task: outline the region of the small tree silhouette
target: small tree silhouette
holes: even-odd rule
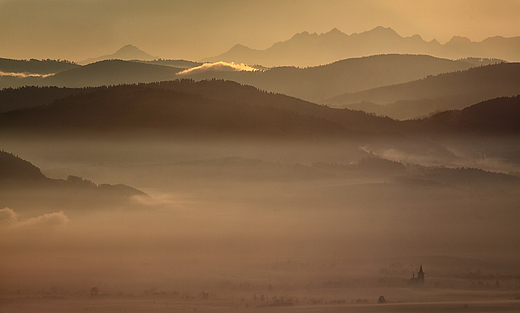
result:
[[[93,287],[93,289],[92,287],[90,291],[91,293],[91,297],[97,297],[98,295],[99,290],[98,289],[97,287]]]

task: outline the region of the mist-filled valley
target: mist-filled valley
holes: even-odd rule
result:
[[[5,110],[0,114],[2,146],[0,157],[0,235],[3,306],[27,312],[37,308],[76,310],[78,306],[110,312],[114,306],[122,310],[150,309],[147,301],[158,301],[157,310],[191,310],[201,306],[208,310],[245,309],[252,307],[319,309],[373,310],[383,295],[383,302],[396,303],[394,309],[416,311],[409,303],[437,302],[442,311],[446,301],[508,301],[518,295],[518,201],[520,194],[520,152],[518,144],[518,97],[503,97],[481,102],[460,110],[442,112],[423,119],[400,121],[348,109],[333,108],[227,81],[213,79],[202,81],[185,79],[167,82],[85,88],[29,87],[0,90]],[[415,274],[423,265],[428,276],[418,283]],[[494,307],[478,306],[493,312]]]
[[[24,34],[25,43],[0,45],[0,312],[289,312],[520,312],[520,112],[519,39],[514,27],[519,6],[506,1],[491,5],[484,0],[467,5],[424,1],[403,6],[384,0],[359,3],[322,1],[246,3],[154,1],[146,6],[133,1],[83,4],[58,0],[49,5],[53,13],[34,1],[0,1],[0,15],[8,11],[28,24],[22,27],[9,16],[2,16],[2,41],[31,28],[45,41]],[[492,12],[502,12],[503,18],[492,17],[495,23],[474,23]],[[33,39],[30,59],[18,49],[29,42]],[[40,17],[21,14],[39,7]],[[252,32],[249,22],[266,33]],[[438,18],[433,23],[423,10]],[[75,26],[66,37],[67,25]]]
[[[239,306],[275,303],[273,296],[284,296],[310,304],[318,299],[323,302],[369,299],[372,303],[382,294],[394,302],[433,301],[438,293],[455,292],[452,299],[466,301],[487,290],[494,290],[497,298],[507,298],[518,292],[517,232],[519,188],[518,165],[505,158],[511,151],[490,158],[474,156],[484,152],[485,141],[481,140],[470,146],[457,146],[457,142],[425,144],[429,152],[423,154],[418,143],[412,152],[409,142],[362,142],[358,140],[335,141],[212,139],[190,138],[66,139],[14,137],[3,141],[4,148],[36,165],[45,177],[66,182],[58,186],[5,179],[2,185],[2,293],[38,294],[42,296],[87,296],[95,285],[105,297],[124,296],[149,296],[166,293],[168,301],[197,295],[202,290],[217,298],[239,301]],[[408,281],[421,264],[427,269],[426,289],[411,288]],[[123,184],[137,189],[104,189],[99,187]],[[269,302],[259,300],[261,295],[269,296]],[[501,288],[494,287],[498,279]]]

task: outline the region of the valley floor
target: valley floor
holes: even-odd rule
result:
[[[39,312],[43,313],[52,312],[126,312],[130,313],[137,312],[209,312],[213,313],[222,312],[260,312],[264,313],[285,312],[303,312],[307,313],[316,312],[330,313],[341,312],[347,313],[398,312],[408,313],[425,312],[431,313],[438,312],[520,312],[520,301],[514,300],[472,301],[410,303],[360,304],[298,304],[283,306],[273,306],[257,303],[250,303],[250,301],[235,301],[228,299],[185,301],[177,301],[169,299],[137,298],[106,298],[102,299],[80,298],[59,298],[61,297],[51,298],[39,297],[41,298],[4,298],[0,300],[0,312],[4,313],[25,312]]]

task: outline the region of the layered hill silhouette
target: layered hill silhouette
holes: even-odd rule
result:
[[[215,78],[231,80],[244,84],[252,85],[261,89],[293,96],[309,101],[318,102],[343,93],[359,91],[377,87],[402,83],[437,74],[463,70],[474,67],[474,63],[463,60],[456,61],[423,55],[375,55],[367,57],[347,59],[321,66],[304,68],[286,67],[277,67],[263,71],[249,72],[222,72],[210,71],[198,74],[184,76],[199,80],[204,79]]]
[[[177,79],[182,77],[200,80],[213,78],[231,80],[244,84],[252,85],[264,90],[285,94],[309,101],[317,102],[349,92],[354,92],[367,89],[411,81],[431,75],[468,69],[487,60],[451,60],[422,55],[378,55],[367,57],[343,60],[326,65],[302,69],[293,67],[281,67],[251,72],[247,71],[233,71],[215,70],[210,65],[209,70],[197,71],[190,74],[177,74],[188,68],[199,66],[200,63],[181,60],[130,61],[116,60],[107,60],[76,67],[60,72],[48,77],[38,77],[10,78],[4,82],[0,76],[0,87],[16,87],[27,85],[70,87],[86,87],[135,83],[144,83]]]
[[[105,55],[97,57],[87,59],[78,63],[83,65],[93,63],[105,60],[113,59],[128,60],[133,60],[152,61],[159,58],[147,53],[132,45],[129,44],[124,46],[114,53],[109,55]]]
[[[270,48],[263,50],[254,50],[242,45],[237,45],[221,55],[201,60],[209,62],[223,61],[270,66],[292,65],[297,66],[313,66],[333,62],[337,60],[377,54],[424,54],[453,59],[469,57],[496,58],[511,61],[520,61],[520,37],[505,38],[500,36],[488,38],[480,42],[472,42],[469,38],[455,36],[444,45],[435,40],[427,42],[418,35],[403,38],[392,29],[379,26],[369,31],[348,35],[335,28],[326,33],[320,34],[304,32],[294,35],[291,39],[273,44]]]
[[[335,107],[343,107],[370,112],[380,115],[385,115],[399,119],[408,119],[420,117],[438,111],[461,109],[478,102],[503,96],[512,96],[520,94],[520,63],[503,63],[473,68],[467,70],[431,76],[411,82],[372,89],[359,92],[344,94],[322,102]]]
[[[38,60],[34,59],[26,60],[20,60],[0,58],[0,89],[11,87],[18,87],[26,85],[37,85],[41,79],[43,77],[67,70],[79,67],[80,66],[70,61],[56,60]]]
[[[37,84],[43,86],[76,87],[83,87],[137,83],[142,83],[175,79],[177,73],[184,69],[166,66],[119,60],[106,60],[61,72],[56,74],[42,79]]]
[[[138,60],[130,61],[111,59],[88,64],[83,66],[71,63],[64,62],[63,64],[72,66],[63,66],[50,74],[41,75],[37,74],[17,73],[11,72],[3,75],[0,72],[0,88],[14,88],[24,86],[48,86],[71,87],[85,87],[134,83],[142,83],[176,79],[176,73],[194,67],[202,65],[200,63],[184,60],[164,60],[142,61]]]
[[[0,131],[61,135],[67,136],[78,134],[98,136],[104,134],[123,134],[127,136],[150,133],[163,135],[244,136],[279,138],[352,138],[359,136],[418,136],[462,134],[496,134],[517,135],[520,131],[519,97],[494,99],[471,106],[463,110],[449,111],[420,120],[399,122],[386,117],[380,117],[360,111],[332,108],[283,95],[263,92],[251,86],[244,86],[232,81],[212,80],[206,81],[179,80],[157,83],[103,87],[57,99],[50,104],[7,112],[0,114]]]

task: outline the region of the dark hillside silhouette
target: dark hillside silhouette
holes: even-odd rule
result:
[[[0,151],[0,184],[7,183],[18,183],[23,181],[28,182],[42,182],[48,179],[41,173],[40,169],[35,166],[29,162],[22,159],[10,153],[4,151]]]
[[[2,128],[30,131],[53,131],[66,134],[76,131],[86,134],[92,134],[116,132],[127,132],[158,131],[166,134],[179,132],[190,134],[204,133],[212,135],[222,134],[272,136],[334,136],[343,135],[349,132],[347,127],[313,116],[304,116],[291,111],[272,107],[218,101],[176,91],[130,85],[105,88],[86,94],[81,94],[57,100],[49,105],[8,112],[0,115]]]
[[[86,92],[90,89],[59,88],[57,87],[41,87],[29,86],[15,89],[11,88],[7,88],[0,90],[0,113],[12,110],[48,104],[57,99],[66,97],[70,95]]]
[[[26,60],[18,60],[12,59],[0,58],[0,71],[7,73],[21,73],[44,74],[49,74],[61,72],[66,70],[76,68],[80,66],[70,61],[62,60],[38,60],[34,59]]]
[[[390,119],[373,116],[362,112],[340,109],[334,109],[282,95],[270,94],[249,86],[243,86],[234,82],[213,80],[198,82],[185,80],[136,86],[128,85],[96,89],[92,92],[59,99],[49,105],[8,112],[0,115],[0,128],[5,129],[53,131],[78,130],[87,133],[121,131],[156,130],[168,133],[177,131],[210,133],[215,135],[224,134],[268,136],[341,136],[351,133],[383,133],[391,131],[396,123]]]
[[[411,82],[395,85],[382,87],[335,97],[323,102],[335,107],[346,107],[354,109],[360,109],[379,114],[401,119],[408,119],[426,115],[432,112],[445,110],[460,109],[484,100],[505,96],[512,96],[520,94],[520,63],[504,63],[467,69],[469,70],[431,76]]]
[[[360,111],[331,108],[283,95],[264,92],[254,87],[241,85],[235,82],[218,80],[199,81],[181,80],[135,85],[126,85],[85,89],[51,89],[26,88],[6,91],[25,94],[27,99],[41,91],[49,91],[48,99],[57,98],[50,104],[6,112],[0,115],[0,128],[5,131],[52,131],[56,134],[72,134],[76,131],[87,134],[151,131],[166,134],[202,134],[214,136],[227,135],[254,136],[341,137],[347,136],[374,135],[406,137],[424,135],[449,134],[518,134],[520,122],[518,97],[496,99],[477,104],[460,111],[449,111],[437,114],[425,119],[398,122],[387,117],[380,117]]]
[[[520,135],[520,96],[514,97],[503,97],[485,101],[468,107],[462,110],[455,110],[442,112],[425,119],[405,121],[402,123],[411,129],[424,133],[439,134],[443,134],[464,133],[480,135]]]
[[[263,92],[252,86],[242,85],[233,81],[215,80],[194,81],[190,80],[176,80],[178,81],[155,83],[150,84],[147,86],[168,89],[195,94],[211,99],[222,101],[248,104],[292,111],[298,114],[313,117],[330,121],[356,132],[381,133],[391,132],[395,130],[397,123],[389,118],[377,117],[360,111],[346,110],[342,109],[338,110],[334,109],[281,94],[275,94]]]
[[[5,151],[0,151],[0,185],[5,190],[0,190],[0,194],[4,191],[8,191],[12,189],[28,187],[35,188],[56,188],[63,191],[74,189],[81,191],[93,191],[99,193],[108,193],[114,195],[123,196],[144,195],[146,194],[132,187],[121,184],[112,185],[110,184],[96,184],[91,181],[75,176],[68,176],[67,180],[55,179],[51,179],[42,174],[41,170],[31,163]]]

